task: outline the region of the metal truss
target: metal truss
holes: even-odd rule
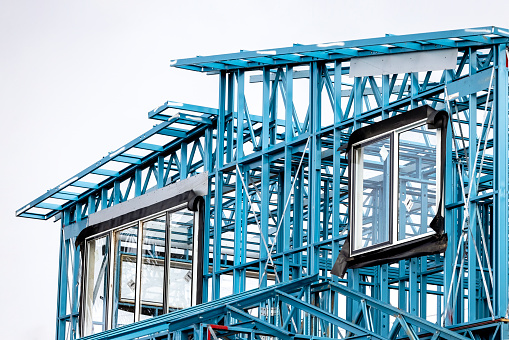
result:
[[[409,338],[418,339],[417,329],[431,333],[426,337],[436,339],[440,338],[463,340],[467,338],[447,329],[435,325],[380,301],[354,291],[342,285],[333,283],[327,284],[312,284],[318,276],[309,276],[287,283],[283,283],[259,290],[242,293],[173,313],[129,327],[111,330],[86,339],[109,339],[154,338],[180,338],[192,335],[197,339],[208,337],[228,339],[235,335],[242,338],[257,339],[269,336],[284,339],[308,339],[312,337],[300,334],[306,329],[313,329],[316,334],[313,338],[330,338],[332,331],[344,337],[386,339],[395,339],[402,330]],[[361,307],[358,314],[353,321],[331,314],[320,300],[320,295],[331,296],[331,291],[356,301]],[[375,331],[373,320],[376,316],[387,319],[387,333],[382,335]],[[263,309],[270,314],[267,321],[259,317],[251,311]],[[390,315],[396,320],[389,330],[388,323]],[[314,304],[306,301],[309,294]],[[268,302],[267,306],[259,306]]]
[[[91,336],[86,339],[171,338],[219,339],[275,337],[285,339],[358,338],[499,339],[509,338],[507,319],[508,307],[508,75],[506,54],[509,31],[491,27],[292,47],[173,61],[175,67],[214,74],[219,78],[218,109],[168,102],[148,115],[163,122],[16,212],[18,216],[45,219],[60,213],[62,226],[57,323],[57,339],[75,339],[77,335],[80,271],[80,250],[74,248],[74,238],[83,227],[89,214],[200,172],[209,173],[209,194],[205,198],[205,250],[211,253],[204,260],[204,304]],[[349,229],[347,160],[340,150],[353,130],[425,104],[449,111],[450,127],[447,133],[445,227],[450,240],[445,254],[408,259],[395,264],[349,270],[345,280],[329,274]],[[372,76],[350,77],[351,60],[355,57],[447,49],[458,49],[455,69]]]

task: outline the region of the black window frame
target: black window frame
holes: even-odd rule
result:
[[[113,279],[111,275],[111,267],[116,259],[115,248],[111,245],[114,240],[113,234],[121,230],[149,221],[153,218],[164,214],[166,219],[165,236],[165,244],[168,245],[169,216],[173,213],[186,209],[195,213],[193,219],[193,257],[192,261],[193,273],[191,284],[191,306],[201,304],[203,296],[203,257],[204,251],[203,247],[204,241],[203,236],[204,232],[204,198],[196,194],[192,189],[151,205],[132,210],[96,224],[90,225],[81,231],[76,238],[76,246],[80,246],[81,252],[81,260],[82,269],[80,293],[80,335],[87,336],[92,334],[84,334],[86,315],[86,288],[84,282],[87,278],[87,256],[88,242],[106,236],[108,240],[108,269],[106,281],[108,285],[107,291],[110,295],[113,290],[110,286]],[[113,312],[112,299],[109,295],[106,299],[105,330],[112,329],[112,320]],[[167,314],[167,286],[169,278],[167,273],[171,260],[166,258],[164,268],[163,309]],[[138,230],[138,238],[143,239]],[[136,268],[136,271],[141,273],[141,268]],[[142,306],[139,302],[140,314]],[[142,256],[141,253],[135,256]]]
[[[336,261],[331,271],[332,274],[343,277],[348,268],[359,268],[396,262],[403,259],[420,256],[430,255],[444,252],[447,247],[447,236],[444,232],[445,190],[444,182],[445,172],[445,161],[447,138],[448,115],[447,111],[438,111],[427,105],[425,105],[358,129],[351,134],[347,145],[340,148],[346,150],[348,157],[349,179],[349,207],[350,229]],[[391,244],[377,245],[361,251],[352,251],[352,226],[354,187],[353,176],[355,172],[353,168],[353,148],[380,137],[391,136],[391,167],[396,163],[398,154],[394,149],[394,135],[398,134],[419,126],[421,121],[426,124],[428,129],[439,129],[437,144],[437,150],[439,154],[439,160],[437,164],[437,197],[436,201],[437,211],[429,226],[434,232],[421,235],[404,240],[392,240]],[[395,194],[395,189],[398,193],[399,179],[396,184],[391,182],[391,195]],[[391,219],[389,227],[391,231],[396,228],[394,218]],[[391,168],[391,178],[393,178],[395,169]],[[395,201],[393,195],[390,204]],[[391,205],[391,216],[393,216],[393,209]]]

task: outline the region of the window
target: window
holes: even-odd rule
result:
[[[437,210],[437,173],[438,167],[437,134],[439,130],[427,129],[426,119],[374,138],[354,144],[352,149],[353,183],[352,219],[353,231],[352,254],[359,253],[393,244],[433,232],[429,225]]]
[[[186,211],[178,211],[170,215],[170,232],[169,236],[170,256],[169,281],[168,311],[172,311],[189,307],[192,305],[191,298],[191,292],[192,288],[190,283],[192,278],[192,269],[191,265],[193,260],[193,215]]]
[[[112,328],[135,322],[135,306],[137,274],[138,233],[138,224],[125,229],[114,232],[114,248],[113,287],[113,305]]]
[[[397,241],[403,240],[433,232],[429,226],[437,211],[437,177],[438,166],[437,137],[436,129],[429,131],[424,124],[398,133],[398,159],[397,163],[398,169],[397,175],[398,179],[398,196],[397,211],[398,220]]]
[[[86,247],[86,260],[87,275],[84,284],[86,292],[84,298],[86,306],[85,315],[85,334],[94,334],[106,330],[107,300],[108,277],[109,251],[109,234],[89,241]]]
[[[85,238],[85,269],[84,301],[82,311],[84,315],[82,327],[84,336],[93,334],[192,306],[201,302],[202,261],[195,260],[201,256],[200,231],[199,219],[200,209],[193,211],[188,209],[188,204],[180,204],[169,209],[107,230]]]
[[[171,228],[167,231],[167,214],[165,214],[151,219],[143,223],[143,233],[141,269],[141,285],[140,294],[141,304],[140,319],[145,319],[164,314],[164,278],[167,256],[166,235],[171,232]]]
[[[444,232],[444,188],[443,184],[448,114],[444,111],[438,111],[426,105],[358,129],[351,134],[347,145],[349,164],[349,205],[350,231],[331,273],[342,277],[348,268],[359,268],[394,262],[413,257],[435,254],[445,251],[447,244],[447,236]]]
[[[362,143],[354,147],[353,155],[355,172],[354,173],[354,188],[355,198],[353,202],[353,222],[355,226],[353,234],[354,241],[353,246],[354,251],[376,247],[387,243],[390,239],[389,234],[391,166],[391,140],[390,135],[364,143]]]

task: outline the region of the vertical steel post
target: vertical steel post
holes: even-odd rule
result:
[[[292,140],[293,135],[292,131],[293,127],[292,121],[293,113],[293,66],[287,66],[286,71],[286,87],[285,126],[285,140],[284,171],[283,208],[286,205],[282,227],[282,237],[283,245],[282,250],[286,251],[290,250],[291,216],[291,196],[290,198],[292,182],[292,147],[288,145]],[[282,274],[281,281],[285,282],[289,281],[290,275],[290,255],[286,253],[283,257]]]
[[[494,196],[493,203],[494,207],[493,222],[495,239],[494,266],[495,277],[494,302],[495,315],[499,317],[505,317],[508,305],[508,196],[507,192],[509,179],[508,174],[508,75],[506,60],[506,44],[500,44],[495,47],[495,54],[496,80],[494,104],[491,108],[496,111],[494,113],[494,149],[493,153],[494,161]]]
[[[454,286],[455,279],[454,274],[456,269],[453,265],[455,260],[458,239],[457,232],[462,227],[457,225],[457,209],[453,208],[446,208],[444,217],[445,221],[445,231],[448,236],[448,246],[445,252],[444,261],[443,289],[444,302],[445,323],[449,324],[451,318],[453,313],[447,304],[450,289]],[[453,142],[452,125],[447,129],[446,144],[445,179],[444,180],[445,205],[451,204],[455,203],[456,196],[456,192],[458,188],[457,173],[453,157]],[[446,86],[450,79],[444,71]]]
[[[214,201],[214,215],[213,248],[213,264],[212,287],[212,294],[211,299],[214,300],[219,299],[220,295],[220,274],[217,273],[221,270],[221,249],[222,227],[223,203],[223,175],[222,168],[224,164],[224,144],[225,128],[226,124],[225,120],[226,112],[226,91],[227,93],[226,80],[227,74],[221,71],[219,79],[219,109],[217,123],[216,148],[215,168],[216,168],[214,184],[215,184]]]
[[[354,107],[353,118],[353,129],[356,130],[362,126],[361,122],[360,117],[362,113],[363,104],[362,77],[355,77],[352,92],[353,90],[353,102]],[[359,291],[360,287],[359,269],[352,269],[348,271],[348,286],[357,291]],[[358,303],[348,298],[347,305],[347,317],[350,321],[354,316],[358,309]]]
[[[96,212],[96,204],[95,195],[90,195],[88,198],[88,216]]]
[[[141,169],[137,168],[135,171],[135,177],[134,181],[135,187],[135,197],[137,197],[141,195],[142,185],[142,173]]]
[[[470,230],[468,237],[468,292],[468,321],[472,322],[476,319],[477,291],[477,261],[474,244],[477,243],[476,237],[477,231],[477,218],[476,214],[477,204],[471,201],[469,203],[469,225],[467,226]],[[472,197],[477,195],[477,185],[476,181],[477,173],[477,160],[475,159],[477,147],[477,94],[472,92],[469,96],[469,148],[468,152],[469,162],[468,167],[469,171],[468,182],[471,189],[469,195]],[[469,75],[472,76],[477,72],[477,51],[469,48]]]
[[[182,142],[180,148],[181,153],[180,166],[180,180],[186,179],[188,176],[188,143],[186,142]]]
[[[266,152],[267,152],[269,145],[269,122],[270,100],[270,69],[267,67],[263,69],[262,82],[263,91],[262,96],[262,123],[261,144],[262,148],[261,183],[261,199],[260,224],[261,226],[259,246],[260,250],[260,259],[266,258],[268,253],[265,247],[269,245],[268,232],[270,202],[270,189],[269,185],[270,175],[270,169],[269,158]],[[267,287],[267,276],[264,271],[267,265],[267,259],[259,262],[259,287]]]
[[[164,182],[164,167],[165,169],[164,162],[164,157],[162,156],[158,156],[157,161],[157,188],[161,188],[164,187],[165,183]]]
[[[241,265],[245,260],[243,256],[245,250],[243,248],[243,231],[247,224],[247,221],[243,218],[245,210],[244,207],[245,194],[242,185],[242,176],[244,176],[244,170],[241,162],[244,156],[243,150],[244,142],[244,131],[243,131],[245,111],[244,98],[244,70],[240,70],[236,72],[237,78],[237,119],[236,162],[239,168],[235,169],[236,174],[235,191],[235,218],[234,241],[234,265],[237,266]],[[237,267],[233,272],[233,294],[241,293],[245,276],[242,275],[242,270]]]
[[[69,210],[64,210],[60,232],[60,246],[59,263],[58,286],[58,291],[56,327],[56,339],[59,340],[65,339],[66,321],[64,317],[66,313],[67,301],[68,260],[68,246],[69,240],[65,240],[63,229],[65,225],[69,224],[70,217],[69,214]]]
[[[227,94],[226,104],[227,106],[227,110],[225,114],[225,123],[226,145],[226,164],[230,163],[233,160],[234,140],[234,84],[235,74],[232,72],[228,73]]]
[[[389,276],[389,265],[385,264],[380,267],[380,293],[379,297],[382,302],[390,303]],[[389,113],[387,108],[389,104],[390,96],[390,88],[389,75],[382,75],[382,119],[385,119],[389,117]],[[384,336],[388,336],[389,332],[389,316],[385,313],[380,313],[380,334]]]
[[[113,204],[111,205],[115,205],[121,202],[122,195],[121,192],[120,187],[120,183],[117,179],[115,182],[114,180],[113,191]]]
[[[332,239],[339,237],[340,233],[341,211],[340,207],[341,201],[341,177],[341,152],[338,150],[341,145],[341,129],[338,125],[341,123],[343,114],[342,115],[341,103],[342,87],[341,83],[342,75],[342,65],[340,61],[336,61],[334,65],[334,123],[333,146],[333,171],[332,194]],[[338,299],[338,293],[331,290],[332,313],[337,316],[339,312]],[[335,261],[339,254],[340,250],[340,245],[339,241],[332,241],[332,261]],[[337,327],[332,326],[331,338],[338,338],[338,332]],[[336,276],[332,276],[332,280],[336,282],[339,280]]]
[[[409,260],[409,303],[408,305],[410,314],[418,315],[419,291],[418,283],[417,278],[417,274],[419,270],[419,261],[416,257]],[[418,102],[416,99],[419,89],[418,73],[415,72],[410,74],[411,88],[411,109],[418,107]],[[405,221],[406,225],[406,215],[405,218],[399,221]],[[393,150],[393,152],[399,152],[399,150]],[[396,160],[396,166],[398,166],[398,160]],[[421,209],[425,209],[424,208],[421,204]],[[424,260],[427,257],[423,257]],[[395,153],[398,155],[400,153]],[[397,180],[399,181],[399,177]]]
[[[320,100],[321,78],[321,67],[316,62],[312,62],[310,69],[310,127],[311,145],[309,150],[310,158],[309,170],[310,182],[309,214],[308,231],[309,252],[308,255],[308,272],[310,275],[317,274],[319,270],[319,252],[316,244],[319,240],[321,223],[320,219],[321,203],[321,137],[318,133],[321,126],[321,118],[320,120],[321,110]]]
[[[205,130],[204,145],[204,155],[203,157],[204,169],[208,174],[208,193],[204,198],[205,203],[204,212],[204,220],[203,259],[203,278],[202,301],[206,302],[210,300],[208,288],[212,280],[208,278],[207,274],[209,273],[210,261],[210,240],[213,239],[213,232],[210,227],[211,221],[211,213],[212,205],[211,200],[212,192],[212,182],[214,177],[213,173],[214,169],[213,160],[213,152],[212,148],[213,140],[213,130],[211,126]]]
[[[79,290],[80,272],[80,263],[81,265],[80,256],[80,246],[72,247],[74,250],[73,278],[71,289],[72,289],[71,302],[72,300],[71,309],[71,339],[75,339],[78,333],[79,309],[79,298],[80,294]],[[74,239],[70,239],[71,243]]]

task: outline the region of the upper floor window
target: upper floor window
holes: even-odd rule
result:
[[[447,123],[448,116],[445,111],[438,111],[428,106],[423,106],[358,129],[351,134],[347,147],[349,163],[349,208],[350,230],[347,238],[332,270],[333,274],[343,276],[347,268],[357,268],[394,262],[407,258],[443,252],[447,245],[447,235],[443,234],[444,186],[444,173]]]
[[[201,256],[199,216],[201,210],[193,211],[188,209],[188,203],[183,203],[168,209],[90,236],[84,240],[84,267],[82,301],[82,335],[89,335],[150,318],[201,303],[202,289],[201,283],[203,270]]]
[[[437,148],[437,140],[440,136],[440,130],[427,128],[426,120],[422,120],[368,140],[360,141],[352,146],[352,173],[353,177],[351,214],[352,236],[352,254],[358,253],[401,242],[433,232],[429,226],[437,211],[437,185],[440,185],[439,176],[440,152]]]

